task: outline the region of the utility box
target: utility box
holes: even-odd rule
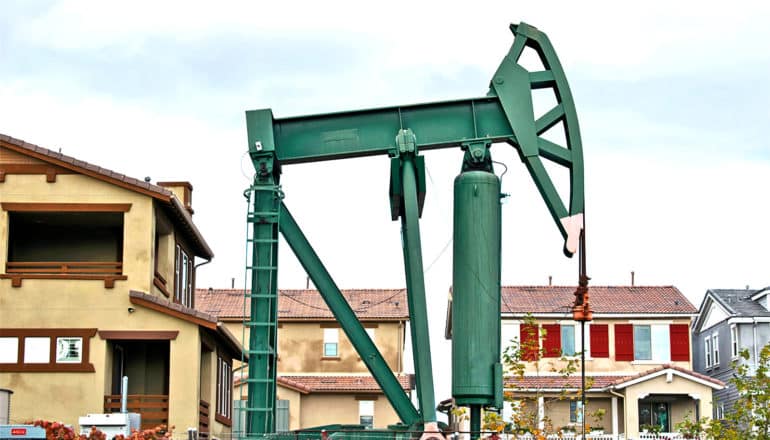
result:
[[[5,425],[9,424],[10,420],[10,402],[13,391],[8,389],[0,388],[0,425]]]
[[[141,415],[138,413],[109,413],[105,414],[89,414],[83,417],[79,417],[80,434],[88,435],[92,426],[106,434],[107,439],[109,440],[120,434],[127,437],[131,434],[132,430],[141,430]]]
[[[46,433],[44,428],[31,425],[0,425],[0,440],[21,440],[23,439],[46,440]]]

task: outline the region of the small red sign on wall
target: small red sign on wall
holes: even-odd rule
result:
[[[27,429],[25,428],[12,428],[11,431],[11,435],[14,436],[22,436],[27,434]]]

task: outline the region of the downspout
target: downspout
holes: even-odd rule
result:
[[[753,358],[754,368],[751,370],[755,371],[758,366],[758,362],[759,360],[758,355],[757,332],[757,319],[753,317]]]
[[[623,401],[623,419],[624,423],[623,428],[624,432],[628,430],[627,410],[627,406],[625,402],[625,396],[613,390],[613,389],[608,386],[607,391],[611,394],[622,399]],[[616,438],[620,438],[619,436],[620,432],[613,432]]]

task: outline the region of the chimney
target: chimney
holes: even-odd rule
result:
[[[552,277],[550,274],[548,277],[548,286],[552,286]]]
[[[632,287],[635,286],[635,272],[633,271],[631,271],[631,285]]]
[[[192,207],[192,194],[193,188],[190,182],[182,181],[177,181],[175,182],[157,182],[157,185],[165,188],[169,190],[181,201],[183,205],[191,215],[195,213]]]

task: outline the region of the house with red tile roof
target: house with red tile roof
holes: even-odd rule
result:
[[[193,221],[192,185],[186,182],[148,183],[6,135],[0,135],[0,388],[13,390],[12,422],[46,419],[77,426],[79,416],[120,411],[121,377],[128,377],[128,412],[140,412],[142,427],[149,428],[162,424],[198,428],[201,437],[212,436],[228,439],[231,435],[232,358],[241,359],[241,344],[216,317],[193,308],[197,262],[212,260],[214,254]]]
[[[279,290],[278,311],[277,409],[276,420],[278,430],[300,429],[324,425],[333,419],[335,423],[360,424],[381,428],[399,421],[398,417],[337,322],[317,290]],[[404,353],[406,330],[409,318],[405,289],[350,289],[341,291],[407,394],[414,390],[414,377],[404,373]],[[248,333],[243,324],[250,307],[249,299],[243,289],[197,289],[196,294],[196,309],[217,317],[244,345],[248,347]],[[237,379],[248,376],[245,368],[236,367],[236,404],[247,396],[247,387],[240,384]]]
[[[520,374],[508,367],[504,383],[507,400],[503,413],[509,421],[515,411],[526,411],[541,429],[552,431],[581,431],[584,416],[586,425],[615,438],[638,439],[641,432],[654,426],[665,432],[675,431],[675,425],[688,416],[692,419],[712,416],[712,391],[724,389],[723,382],[692,371],[690,324],[698,311],[675,286],[591,286],[589,291],[593,320],[584,324],[573,321],[572,308],[576,286],[507,286],[501,290],[501,350],[513,354],[523,368]],[[580,352],[585,354],[586,390],[586,407],[584,411],[579,397],[582,387]],[[452,338],[451,313],[448,313],[446,336]]]

